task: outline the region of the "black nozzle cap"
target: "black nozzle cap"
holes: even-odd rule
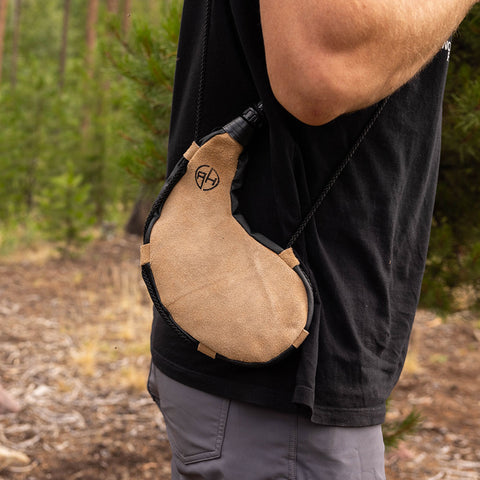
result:
[[[250,107],[244,111],[241,115],[233,120],[223,127],[223,130],[231,136],[235,140],[243,146],[247,146],[256,129],[260,128],[264,122],[263,102],[260,102],[253,107]]]

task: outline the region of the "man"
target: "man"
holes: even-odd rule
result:
[[[385,413],[385,402],[402,371],[425,263],[437,176],[440,145],[441,105],[449,55],[449,37],[475,2],[464,0],[427,0],[423,1],[351,0],[185,0],[173,102],[168,168],[170,172],[194,138],[198,140],[262,99],[267,123],[248,148],[249,161],[239,205],[252,230],[283,246],[308,213],[323,187],[360,137],[357,152],[293,247],[309,272],[315,293],[315,309],[309,336],[297,352],[269,366],[248,368],[213,359],[195,351],[155,312],[152,334],[152,367],[148,388],[164,415],[173,453],[172,479],[270,480],[275,479],[376,480],[385,478],[381,426]]]

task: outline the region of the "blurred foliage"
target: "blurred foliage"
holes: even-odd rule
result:
[[[136,122],[136,128],[132,131],[123,131],[123,136],[131,145],[121,156],[119,160],[129,173],[144,184],[153,186],[153,192],[157,191],[165,176],[168,137],[173,87],[182,3],[178,0],[161,2],[161,21],[159,26],[153,25],[151,21],[145,19],[134,23],[131,35],[126,39],[122,38],[121,27],[117,19],[110,23],[111,40],[103,44],[104,54],[116,72],[129,81],[132,89],[136,94],[129,99],[128,110],[131,116]]]
[[[70,255],[76,254],[81,246],[91,239],[89,228],[95,221],[92,205],[88,203],[91,189],[89,184],[85,183],[81,175],[76,174],[72,163],[68,162],[66,171],[56,176],[50,178],[48,183],[40,193],[38,200],[39,219],[39,226],[45,233],[48,239],[58,242],[58,247],[61,252]]]
[[[147,2],[132,0],[130,12],[122,12],[121,1],[118,13],[108,12],[106,2],[99,1],[98,17],[94,25],[87,26],[89,1],[70,1],[64,78],[60,80],[60,59],[65,0],[22,0],[18,33],[18,54],[14,55],[15,24],[13,2],[9,2],[6,25],[0,100],[0,231],[7,229],[21,232],[42,231],[47,239],[54,239],[63,244],[72,244],[76,234],[79,242],[90,236],[82,233],[82,228],[92,229],[90,220],[80,228],[72,228],[71,218],[79,218],[79,211],[73,215],[66,196],[69,188],[77,189],[81,194],[82,208],[94,215],[96,227],[114,222],[123,225],[147,179],[155,183],[157,191],[164,175],[171,97],[181,5],[180,1]],[[93,27],[94,33],[93,52],[89,50],[85,32]],[[62,214],[60,197],[69,213]],[[0,242],[12,236],[1,234]]]
[[[386,421],[382,426],[383,438],[386,449],[390,449],[397,448],[399,443],[404,440],[407,436],[415,433],[418,429],[422,421],[421,414],[415,410],[413,410],[402,418],[394,421]],[[389,408],[389,401],[387,401],[387,411]]]
[[[460,307],[457,296],[462,287],[474,287],[478,294],[480,290],[480,30],[480,5],[476,5],[462,24],[453,39],[452,52],[444,106],[444,123],[442,155],[436,204],[435,208],[427,266],[422,289],[422,305],[445,313]],[[480,301],[477,296],[476,306],[480,308]]]

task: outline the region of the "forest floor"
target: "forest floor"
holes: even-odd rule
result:
[[[0,449],[19,452],[29,457],[10,462],[0,455],[0,479],[11,480],[124,480],[169,480],[169,450],[161,417],[145,389],[149,365],[149,335],[151,306],[139,274],[138,261],[138,238],[118,238],[92,244],[85,255],[75,260],[53,259],[50,251],[22,252],[0,260],[0,382],[20,403],[21,409],[18,413],[0,415]],[[480,320],[468,311],[457,313],[443,321],[430,312],[418,311],[412,343],[405,370],[391,400],[388,417],[390,422],[402,418],[414,408],[423,418],[417,431],[406,438],[397,448],[386,453],[388,480],[480,480]]]

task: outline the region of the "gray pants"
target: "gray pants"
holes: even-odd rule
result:
[[[280,412],[211,395],[174,381],[152,366],[149,381],[149,390],[163,414],[172,451],[172,480],[190,479],[223,480],[385,480],[384,463],[384,445],[380,426],[358,428],[328,427],[314,424],[302,415]]]

